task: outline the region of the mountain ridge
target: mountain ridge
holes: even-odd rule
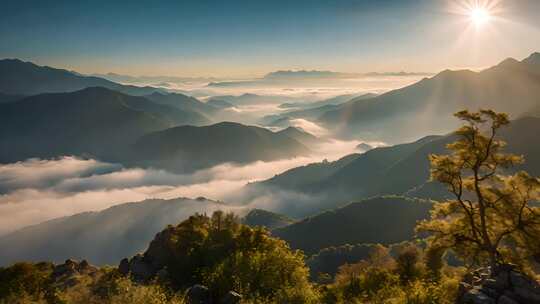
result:
[[[91,87],[104,87],[124,93],[132,95],[146,95],[162,89],[150,87],[142,87],[123,85],[99,77],[85,76],[71,71],[45,66],[40,66],[31,62],[26,62],[19,59],[0,59],[0,92],[13,95],[35,95],[45,93],[53,93],[72,92]]]
[[[170,170],[191,170],[204,168],[223,163],[247,163],[260,160],[269,161],[311,154],[308,148],[296,140],[284,134],[272,132],[268,129],[231,122],[221,122],[208,126],[197,127],[191,126],[180,126],[147,134],[143,136],[133,145],[133,149],[137,151],[137,164],[146,163]]]
[[[420,134],[443,134],[457,127],[458,121],[452,117],[453,112],[466,108],[490,108],[500,112],[506,112],[516,117],[540,106],[540,69],[535,65],[529,64],[530,60],[518,61],[510,58],[492,67],[478,72],[467,70],[445,70],[430,78],[426,78],[409,86],[391,91],[372,98],[359,100],[354,99],[322,114],[317,121],[343,137],[357,136],[381,140],[392,143],[409,141]]]

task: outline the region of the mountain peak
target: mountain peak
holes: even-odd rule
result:
[[[540,65],[540,52],[535,52],[521,62],[528,64],[539,65]]]
[[[519,61],[513,58],[509,57],[510,58],[507,58],[497,65],[500,66],[515,66],[515,65],[520,63]]]
[[[251,127],[237,122],[227,121],[222,121],[208,126],[204,126],[204,127],[209,128],[246,128]]]
[[[5,59],[0,59],[0,62],[4,62],[21,63],[25,63],[25,62],[17,58],[3,58]]]
[[[446,69],[437,74],[432,78],[429,79],[436,79],[443,80],[455,77],[464,77],[469,75],[474,74],[474,72],[470,70],[454,70]]]

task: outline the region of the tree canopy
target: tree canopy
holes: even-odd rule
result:
[[[284,241],[271,237],[269,232],[262,227],[252,228],[240,224],[234,215],[217,211],[211,216],[196,214],[178,225],[169,227],[156,236],[146,254],[162,255],[169,273],[173,288],[178,289],[186,288],[194,284],[205,284],[217,299],[232,289],[248,297],[293,303],[310,303],[316,296],[308,279],[309,273],[304,263],[304,254],[300,251],[292,251]]]
[[[540,180],[522,171],[507,176],[508,169],[524,161],[524,157],[504,152],[505,143],[497,137],[499,130],[510,123],[508,116],[503,113],[497,113],[491,110],[481,110],[477,112],[461,111],[454,115],[466,123],[454,133],[460,138],[447,146],[451,153],[447,155],[431,155],[431,179],[445,184],[453,195],[453,198],[435,205],[432,211],[431,218],[420,223],[416,230],[429,233],[429,246],[433,248],[451,249],[470,266],[488,265],[495,266],[500,263],[514,263],[526,269],[540,252],[540,210],[535,203],[540,199]]]

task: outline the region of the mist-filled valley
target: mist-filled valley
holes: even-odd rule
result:
[[[540,4],[533,0],[355,1],[228,1],[167,1],[152,3],[96,0],[93,4],[61,1],[39,3],[8,1],[0,14],[0,299],[0,304],[166,304],[345,304],[368,303],[411,304],[505,304],[540,303],[540,46],[540,24],[536,15]]]
[[[446,198],[445,189],[429,181],[429,153],[446,153],[445,145],[454,139],[450,132],[458,121],[450,118],[452,113],[463,107],[478,105],[449,104],[447,94],[461,94],[458,100],[474,100],[513,113],[514,125],[502,133],[509,149],[526,157],[525,169],[537,175],[540,170],[535,129],[540,130],[540,119],[535,118],[540,56],[534,54],[522,61],[509,60],[481,72],[458,72],[446,71],[408,86],[382,90],[379,86],[349,87],[347,94],[334,96],[322,89],[300,93],[289,87],[298,83],[315,87],[326,80],[343,85],[351,77],[368,77],[311,71],[301,72],[280,72],[249,83],[231,82],[221,85],[210,83],[214,94],[223,94],[235,90],[264,87],[281,92],[273,95],[242,94],[208,96],[201,99],[166,89],[147,86],[142,88],[113,83],[106,88],[93,86],[106,80],[11,60],[1,61],[3,77],[12,82],[22,81],[8,71],[16,64],[47,80],[52,77],[58,87],[68,92],[46,93],[47,89],[34,88],[8,91],[10,98],[0,104],[2,146],[0,173],[0,241],[12,247],[14,251],[2,258],[4,263],[19,255],[31,259],[40,249],[23,245],[47,242],[57,234],[63,241],[73,237],[62,236],[63,220],[82,230],[87,220],[78,221],[79,216],[91,216],[100,219],[102,210],[127,203],[157,199],[174,200],[180,207],[176,212],[154,210],[153,219],[133,219],[139,229],[149,228],[141,243],[121,245],[118,254],[99,258],[99,262],[111,262],[119,257],[136,254],[164,224],[173,224],[196,212],[205,213],[220,209],[246,214],[253,209],[267,210],[298,220],[360,200],[383,195],[394,195],[432,199]],[[334,124],[358,129],[350,115],[377,118],[370,124],[379,131],[344,136],[342,128],[328,127],[328,117],[334,117],[340,110],[349,113]],[[492,82],[507,87],[504,94],[513,94],[523,102],[518,106],[501,106],[484,87]],[[123,233],[113,238],[105,223],[99,230],[92,229],[92,248],[99,249],[111,242],[124,244]],[[63,247],[78,248],[85,253],[85,246],[61,243],[51,254],[39,253],[35,257],[60,261],[72,255],[69,251],[60,254]],[[415,76],[408,74],[370,75],[389,86],[404,85]],[[527,85],[527,97],[523,97],[521,87],[513,89],[516,78],[497,78],[502,69],[523,78],[519,86]],[[110,230],[121,231],[130,227],[119,220]],[[392,113],[402,103],[410,110]],[[193,199],[197,207],[182,207]],[[440,106],[433,101],[439,98],[447,102]],[[20,245],[14,246],[15,239],[25,239]],[[402,142],[385,141],[397,136]],[[479,93],[480,98],[461,97]],[[439,121],[426,123],[422,117]],[[381,126],[399,124],[399,128]],[[352,243],[374,242],[370,239]],[[406,118],[412,113],[417,119]]]

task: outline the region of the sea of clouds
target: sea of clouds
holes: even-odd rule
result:
[[[300,157],[268,162],[259,161],[243,165],[227,163],[190,174],[176,174],[163,170],[148,168],[126,168],[119,164],[107,163],[92,159],[85,159],[69,156],[46,160],[38,159],[30,159],[22,162],[0,165],[0,236],[27,226],[37,224],[51,219],[88,211],[98,211],[119,204],[153,198],[170,199],[180,197],[187,197],[191,198],[204,197],[225,202],[231,205],[241,205],[253,208],[262,208],[272,210],[281,210],[280,202],[294,200],[299,203],[311,199],[302,194],[287,192],[250,196],[249,200],[241,194],[246,184],[270,178],[289,169],[324,160],[334,160],[356,151],[359,141],[347,141],[329,140],[319,146],[315,154],[308,157]]]

